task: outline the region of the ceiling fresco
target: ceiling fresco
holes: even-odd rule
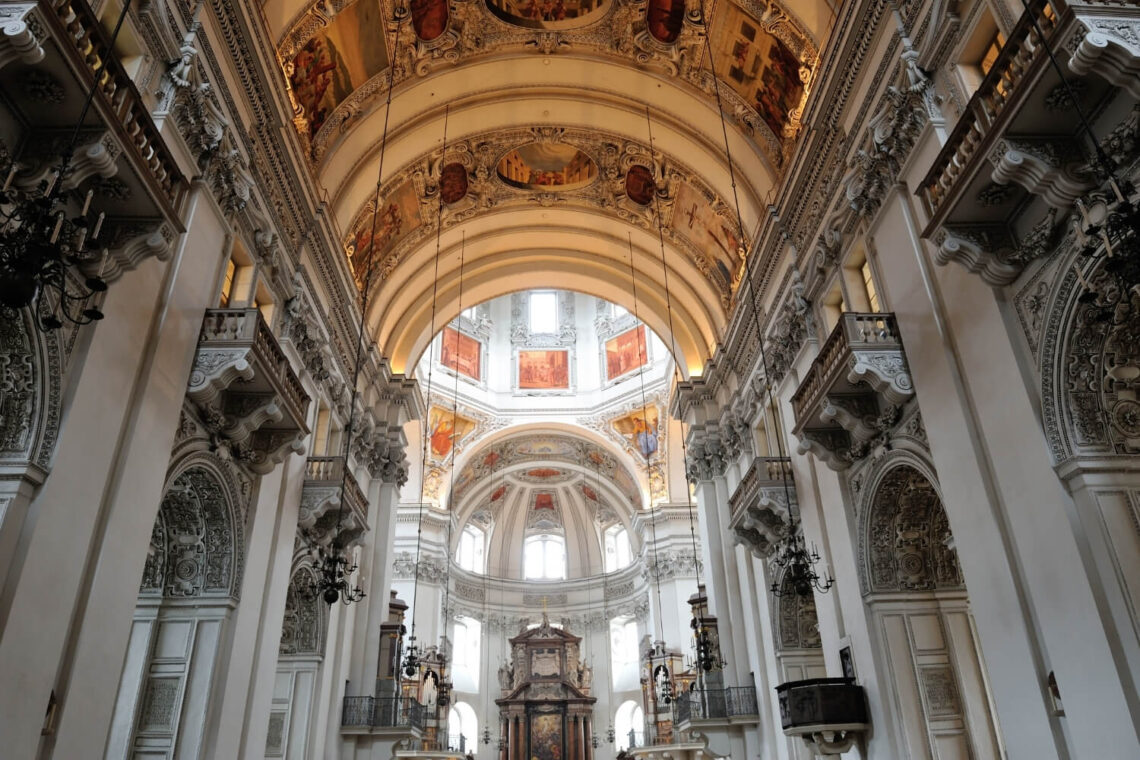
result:
[[[642,70],[677,78],[712,100],[715,96],[709,72],[705,17],[712,18],[710,38],[717,73],[728,86],[721,90],[726,115],[741,126],[777,170],[782,165],[800,128],[799,118],[817,68],[819,43],[789,9],[768,0],[717,0],[686,8],[683,0],[485,0],[481,2],[449,2],[445,0],[415,0],[408,6],[399,3],[385,21],[375,0],[321,0],[296,18],[277,49],[290,89],[298,130],[318,165],[359,118],[382,103],[394,57],[397,88],[442,69],[497,55],[569,53],[620,59]],[[389,56],[390,44],[399,48]]]
[[[695,170],[640,143],[601,131],[534,127],[481,135],[449,144],[446,157],[440,152],[420,158],[391,178],[374,229],[371,201],[358,212],[343,245],[360,287],[371,257],[376,257],[375,284],[383,282],[415,247],[434,238],[442,191],[442,217],[444,229],[477,215],[548,205],[574,206],[609,214],[655,234],[660,213],[666,243],[682,251],[720,296],[721,307],[727,309],[739,284],[747,242],[738,240],[736,217],[730,206],[702,181]],[[503,164],[518,159],[538,173],[570,167],[584,180],[562,185],[513,180],[503,176]],[[541,180],[519,168],[516,176]],[[438,178],[443,165],[443,181]]]

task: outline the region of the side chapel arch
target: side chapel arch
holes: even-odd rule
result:
[[[59,432],[61,408],[61,381],[63,370],[63,359],[58,334],[39,329],[34,325],[31,311],[23,309],[18,312],[5,310],[0,319],[0,463],[19,466],[33,464],[46,471],[50,466]]]

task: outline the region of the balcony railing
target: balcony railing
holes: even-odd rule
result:
[[[95,107],[117,134],[140,174],[150,185],[168,221],[178,223],[179,211],[189,185],[150,116],[148,109],[130,77],[111,48],[108,35],[87,2],[76,0],[51,0],[48,22],[66,54],[72,56],[88,81],[83,84],[84,88],[93,86],[96,69],[105,63],[95,99]]]
[[[424,707],[412,697],[382,697],[358,696],[344,698],[342,713],[342,728],[380,728],[397,729],[402,728],[422,730],[424,718]]]
[[[624,746],[630,749],[670,746],[694,743],[699,742],[690,731],[684,731],[674,728],[670,731],[658,732],[655,726],[650,726],[647,730],[639,731],[631,730],[623,737],[619,737],[619,746]]]
[[[884,348],[896,348],[901,350],[901,341],[894,315],[889,313],[861,313],[845,312],[810,367],[804,380],[791,399],[794,416],[798,425],[808,410],[820,401],[822,396],[829,391],[846,365],[853,351],[860,349],[878,350]]]
[[[322,457],[309,457],[306,466],[305,488],[324,488],[339,489],[343,482],[346,486],[345,493],[346,507],[363,520],[367,514],[367,500],[356,478],[351,475],[345,479],[345,456],[324,456]]]
[[[755,687],[730,687],[722,689],[698,690],[682,694],[677,701],[677,725],[703,721],[731,721],[742,718],[755,718],[759,716],[758,702]]]
[[[956,195],[956,191],[967,184],[976,164],[986,161],[990,145],[1016,109],[1009,109],[1007,105],[1018,98],[1022,84],[1029,74],[1046,62],[1045,46],[1051,43],[1058,17],[1046,0],[1030,0],[1029,9],[1014,27],[990,69],[969,102],[920,187],[920,194],[931,222],[931,230],[941,223],[946,202]],[[1037,32],[1037,25],[1044,33],[1044,39]]]

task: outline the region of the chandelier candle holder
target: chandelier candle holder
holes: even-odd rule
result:
[[[361,601],[366,595],[360,586],[352,583],[350,578],[358,569],[357,565],[346,556],[335,540],[330,550],[326,550],[318,545],[315,549],[310,550],[315,559],[314,563],[318,571],[318,577],[311,584],[311,592],[314,597],[318,595],[330,606],[340,601],[347,605]]]
[[[771,594],[778,597],[793,595],[804,596],[812,596],[814,592],[825,593],[833,586],[834,581],[829,574],[825,577],[821,577],[814,568],[822,559],[814,548],[808,550],[802,532],[793,528],[778,546],[772,560],[774,571],[774,579],[770,587]]]

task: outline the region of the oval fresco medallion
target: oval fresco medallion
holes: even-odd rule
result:
[[[509,23],[528,28],[557,30],[574,28],[587,25],[601,18],[610,5],[611,0],[486,0],[487,7],[498,18]]]
[[[469,185],[467,171],[463,165],[457,162],[453,162],[444,166],[441,172],[440,189],[442,201],[447,204],[453,204],[463,199],[467,194]]]
[[[625,190],[628,197],[639,205],[646,206],[652,201],[655,190],[655,182],[651,171],[643,165],[635,164],[628,169],[625,180]]]
[[[682,26],[685,10],[684,0],[648,0],[646,8],[646,17],[647,27],[651,35],[659,41],[668,44],[675,42],[679,36]]]
[[[542,189],[551,188],[567,190],[585,186],[596,178],[598,171],[596,163],[587,155],[573,146],[559,143],[544,143],[537,142],[524,145],[509,152],[499,162],[497,171],[501,179],[511,186],[524,189]]]
[[[418,38],[426,43],[434,40],[442,34],[447,26],[449,18],[449,5],[448,0],[411,0],[410,7],[413,28]]]

